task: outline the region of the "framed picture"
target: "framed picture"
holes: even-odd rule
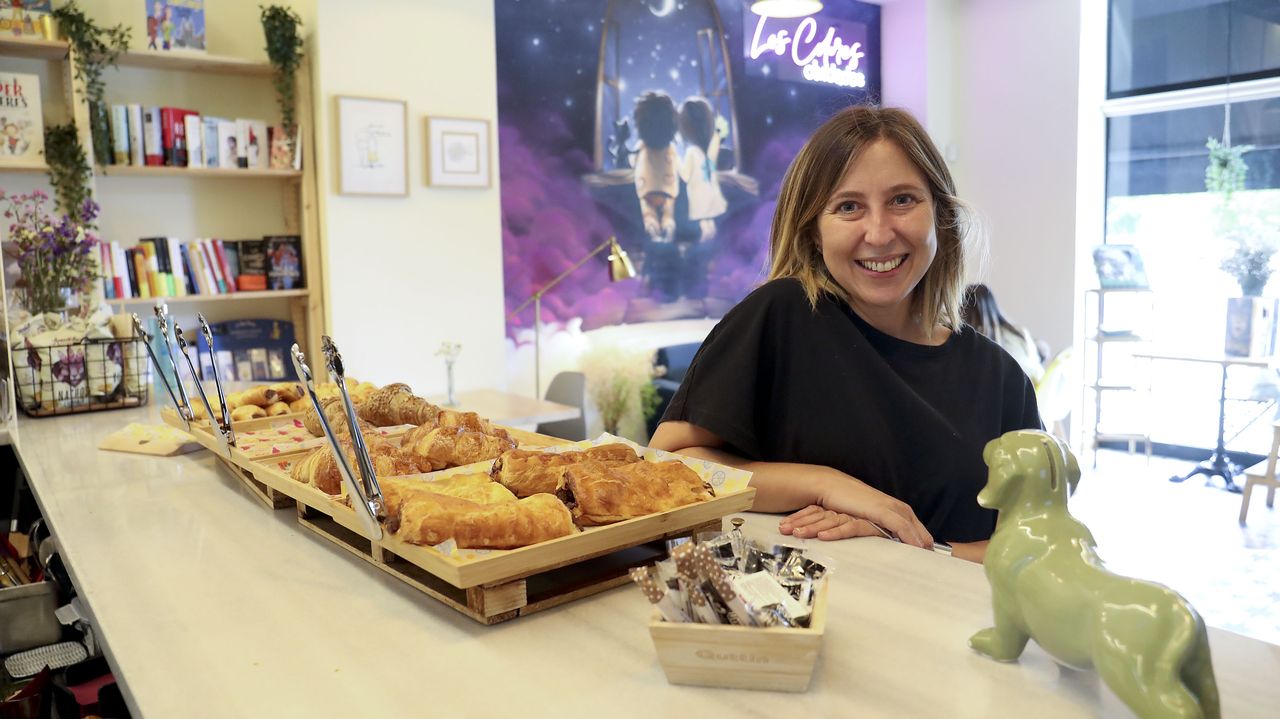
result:
[[[1092,252],[1099,281],[1101,289],[1148,289],[1149,285],[1141,257],[1136,247],[1131,245],[1106,244],[1096,247]]]
[[[407,121],[407,105],[404,101],[344,96],[337,96],[336,100],[337,132],[339,147],[338,193],[345,195],[377,195],[406,196],[408,192]]]
[[[452,187],[489,187],[491,183],[489,133],[489,121],[481,119],[439,118],[426,117],[427,144],[427,184],[431,186]]]

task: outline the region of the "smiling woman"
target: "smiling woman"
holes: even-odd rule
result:
[[[728,313],[702,344],[650,445],[751,469],[758,511],[796,512],[782,521],[781,532],[824,539],[880,535],[879,524],[907,543],[929,548],[934,538],[954,543],[956,556],[981,561],[996,515],[978,505],[975,497],[987,479],[981,451],[988,441],[1010,430],[1041,427],[1032,386],[1013,359],[960,320],[968,218],[945,163],[918,121],[902,110],[853,107],[836,114],[816,131],[792,162],[779,195],[772,228],[770,280]]]

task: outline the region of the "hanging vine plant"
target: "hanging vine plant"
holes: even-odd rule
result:
[[[282,121],[286,134],[291,138],[296,136],[296,118],[295,81],[297,70],[303,59],[303,42],[298,31],[303,22],[294,10],[277,5],[260,7],[268,58],[275,70],[274,83],[281,111]]]
[[[94,227],[92,218],[85,215],[86,201],[90,199],[89,182],[92,171],[74,123],[51,125],[45,129],[45,156],[49,169],[49,177],[55,193],[58,207],[71,219],[87,227]]]
[[[102,103],[105,86],[102,76],[106,67],[115,66],[121,52],[128,48],[131,29],[120,24],[110,28],[102,28],[79,7],[75,0],[71,0],[66,5],[53,11],[52,15],[57,20],[59,29],[75,49],[75,78],[84,83],[88,98],[91,102]]]

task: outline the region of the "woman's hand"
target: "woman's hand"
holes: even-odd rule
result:
[[[784,518],[779,524],[779,533],[800,538],[816,538],[823,541],[827,541],[866,536],[882,536],[880,530],[867,520],[858,519],[849,515],[825,509],[817,505],[811,505]]]
[[[932,549],[933,537],[916,516],[909,505],[854,478],[845,475],[838,479],[827,483],[818,503],[825,509],[871,522],[883,528],[905,543],[926,549]]]

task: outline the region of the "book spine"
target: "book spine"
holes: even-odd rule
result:
[[[175,148],[174,121],[175,109],[168,107],[161,107],[160,111],[162,156],[164,166],[175,166]]]
[[[133,254],[133,266],[136,274],[139,291],[138,297],[146,299],[152,297],[150,277],[147,269],[144,249],[140,247],[130,249]]]
[[[130,148],[129,115],[128,108],[121,104],[111,106],[111,118],[112,154],[113,164],[120,165],[128,165],[130,160]]]
[[[227,260],[222,239],[211,240],[212,246],[215,252],[219,268],[221,272],[223,280],[223,284],[227,293],[234,293],[236,289],[235,284],[234,276]]]
[[[145,164],[145,158],[143,136],[143,117],[141,105],[136,104],[127,105],[128,121],[129,165],[141,166]]]
[[[98,258],[101,271],[100,278],[102,282],[103,295],[105,299],[113,299],[116,297],[114,284],[112,280],[113,276],[112,263],[109,246],[103,242],[98,245]]]
[[[204,167],[203,146],[203,123],[200,115],[187,110],[184,119],[186,144],[187,142],[187,167]]]
[[[250,120],[237,118],[235,122],[237,145],[237,166],[240,168],[249,168],[249,161],[248,148],[250,129]]]
[[[181,243],[177,238],[169,237],[165,241],[173,279],[174,291],[175,296],[181,297],[187,295],[187,281],[182,259],[179,249]]]
[[[121,247],[118,242],[112,241],[110,247],[113,259],[113,265],[115,273],[115,278],[119,286],[117,293],[117,297],[134,297],[132,285],[129,280],[129,275],[127,267],[125,265],[125,256]]]
[[[205,262],[210,270],[217,293],[222,294],[227,292],[225,284],[213,245],[211,240],[204,238],[201,242],[201,246]]]
[[[162,129],[161,110],[157,107],[147,107],[143,116],[143,141],[145,156],[145,164],[149,166],[164,166],[164,148],[162,140]]]
[[[203,117],[202,120],[204,136],[203,137],[204,166],[211,168],[219,167],[219,163],[218,159],[219,149],[218,127],[219,119],[215,117]]]
[[[187,294],[192,295],[200,294],[198,287],[195,283],[194,267],[193,267],[186,243],[178,241],[177,246],[178,251],[183,268],[185,286]]]
[[[195,294],[203,295],[208,294],[203,275],[203,268],[201,265],[198,251],[195,246],[195,240],[184,243],[188,263],[195,286]]]

